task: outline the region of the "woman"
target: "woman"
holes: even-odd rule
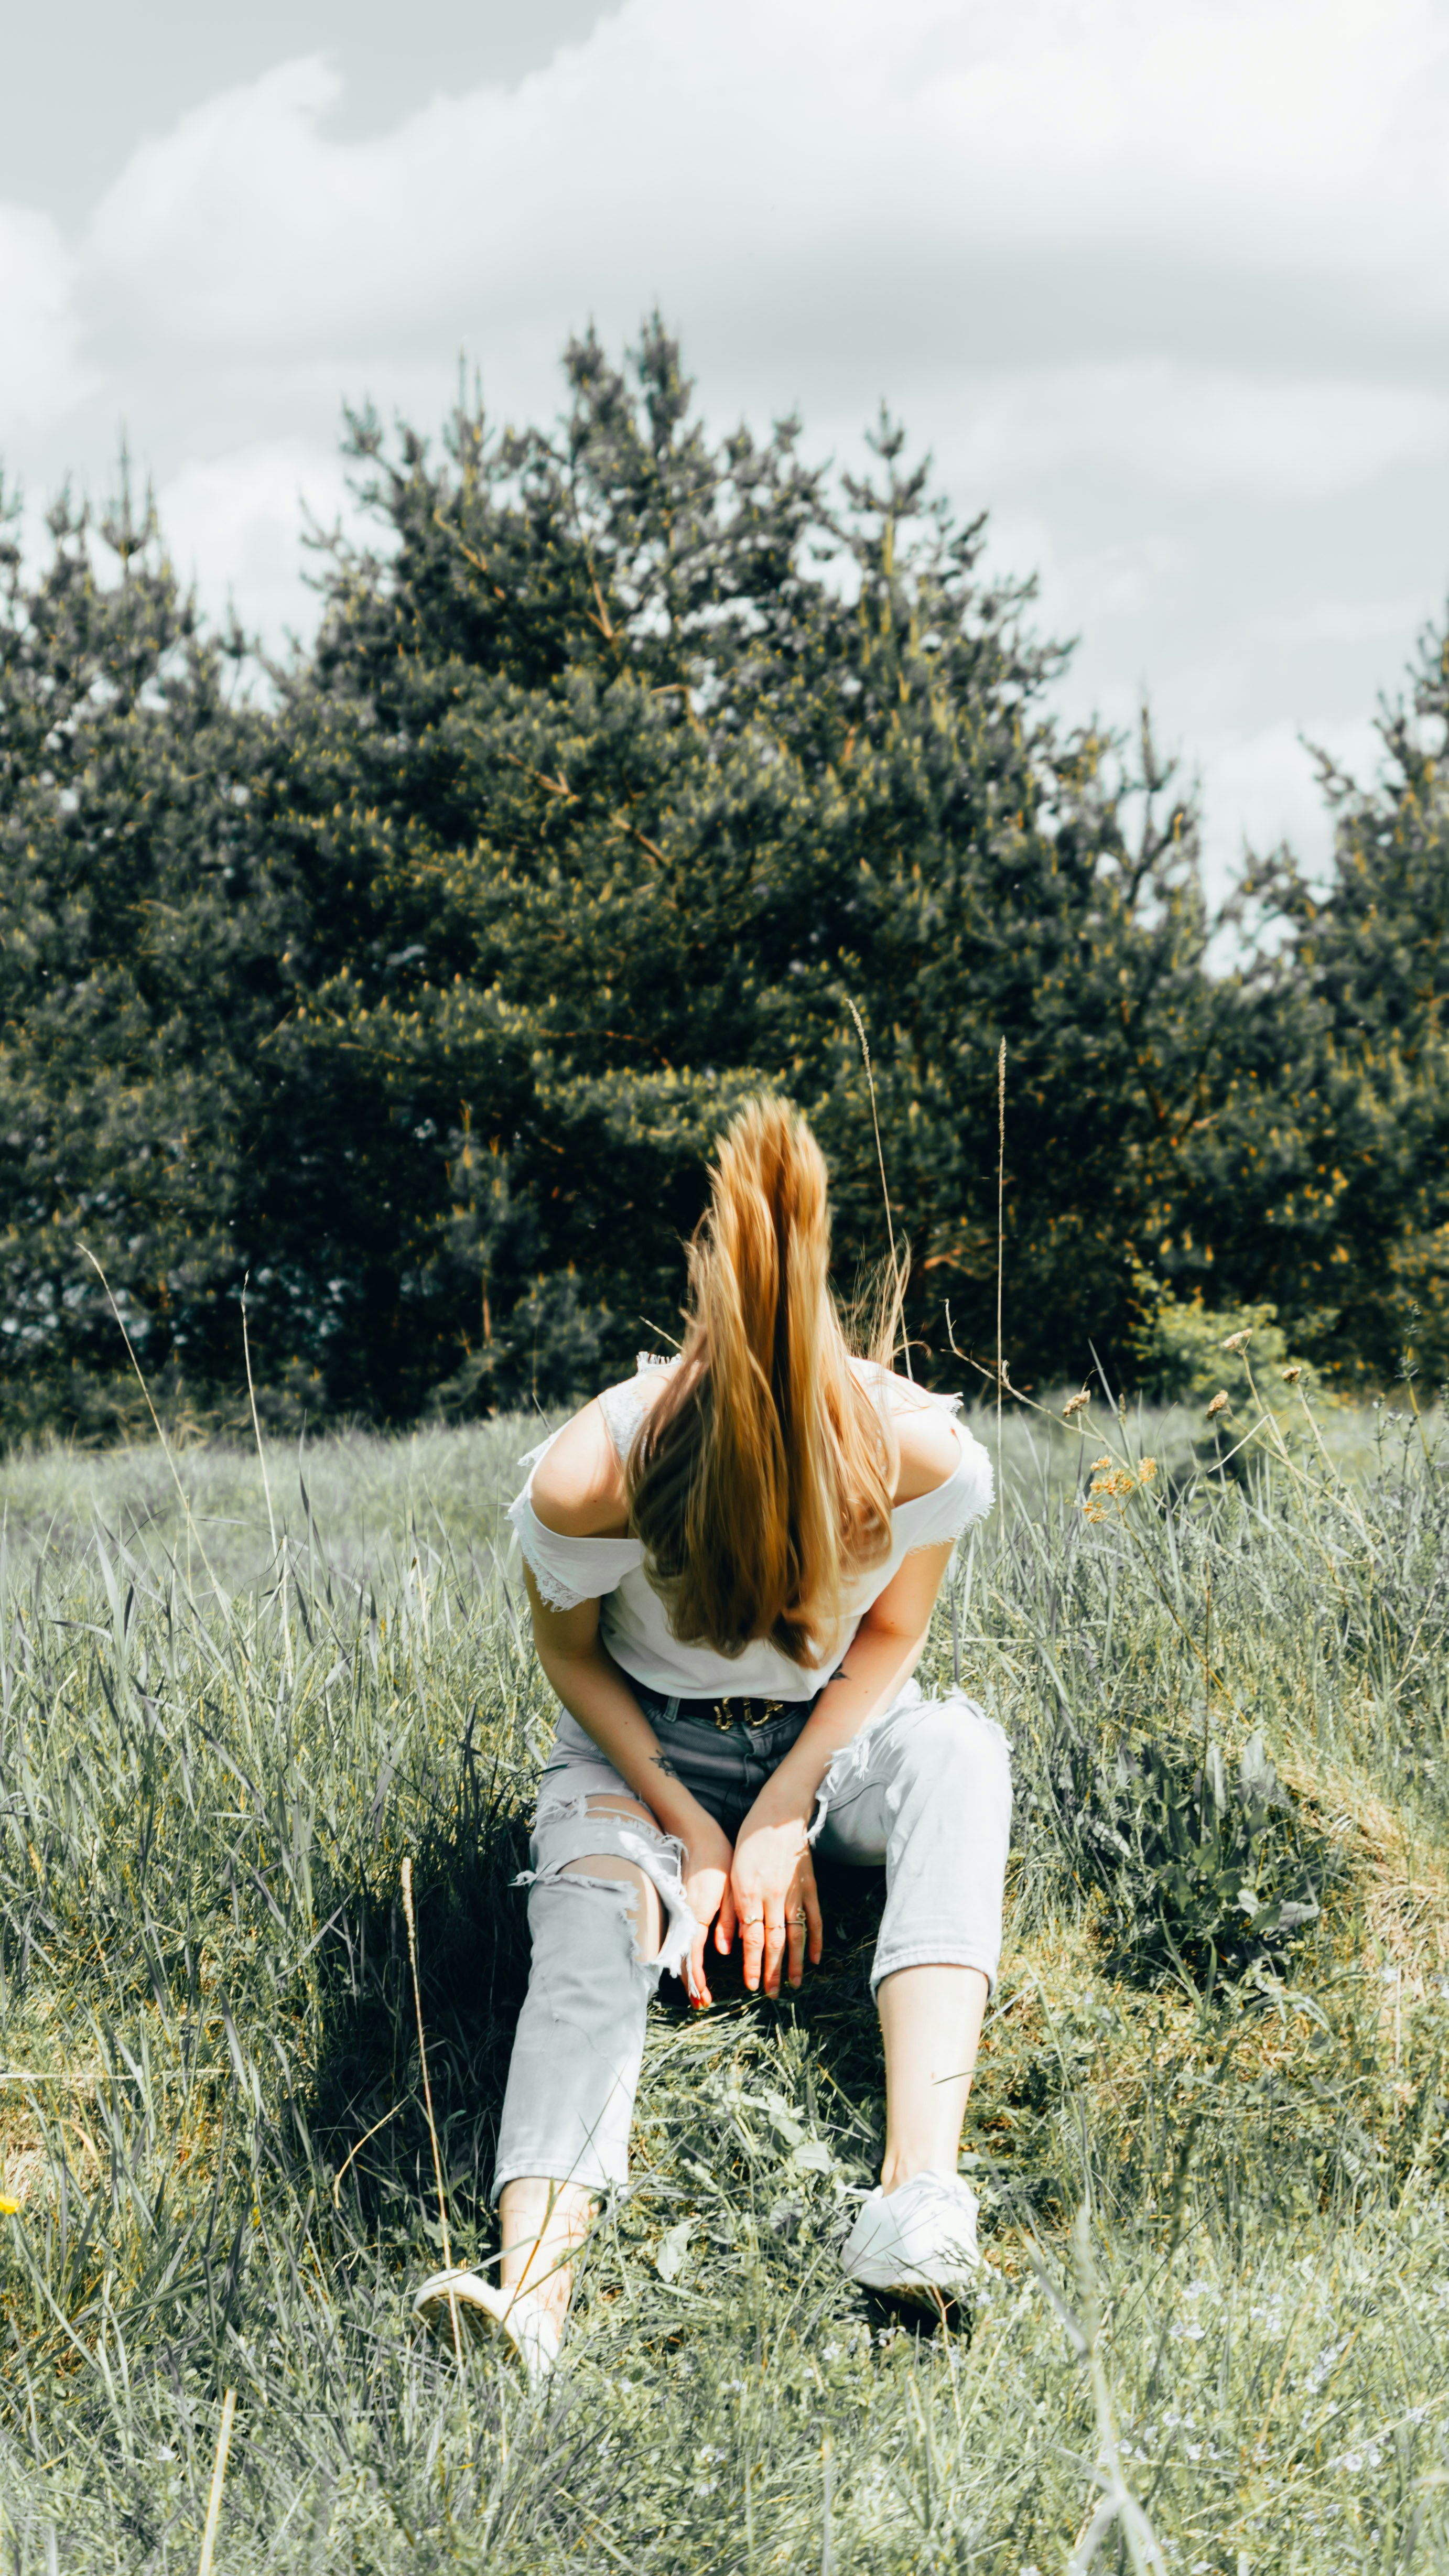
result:
[[[927,1702],[912,1679],[956,1537],[991,1506],[990,1463],[946,1400],[848,1354],[830,1292],[826,1168],[803,1118],[768,1099],[740,1114],[721,1146],[707,1215],[689,1255],[693,1307],[681,1356],[599,1396],[531,1457],[529,1482],[511,1510],[525,1565],[537,1653],[563,1709],[540,1789],[530,1871],[531,1976],[511,2059],[495,2176],[503,2242],[498,2289],[456,2270],[426,2283],[415,2304],[431,2321],[501,2329],[537,2377],[556,2357],[568,2304],[571,2260],[600,2194],[623,2188],[648,2001],[665,1968],[682,1975],[696,2004],[710,2003],[707,1937],[722,1956],[740,1940],[745,1984],[774,1997],[823,1951],[811,1852],[887,1870],[887,1896],[872,1975],[884,2040],[888,2126],[880,2183],[866,2198],[841,2256],[847,2275],[875,2288],[953,2295],[977,2265],[974,2196],[956,2175],[960,2130],[985,2007],[997,1968],[1011,1795],[1005,1738],[960,1692]]]

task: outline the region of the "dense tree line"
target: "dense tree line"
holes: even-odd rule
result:
[[[1256,865],[1236,898],[1239,965],[1212,973],[1193,812],[1143,736],[1131,753],[1050,713],[1062,652],[1032,636],[1029,589],[987,577],[981,520],[959,527],[883,418],[866,477],[834,479],[802,458],[798,425],[711,439],[667,333],[653,325],[622,372],[590,337],[566,352],[567,409],[554,428],[499,434],[463,405],[436,444],[354,415],[348,438],[376,541],[321,544],[318,641],[258,693],[244,637],[206,633],[176,582],[150,508],[55,509],[44,568],[26,569],[10,517],[0,530],[0,1428],[108,1428],[135,1409],[111,1297],[159,1399],[225,1419],[242,1385],[241,1290],[262,1398],[277,1418],[389,1420],[560,1399],[675,1327],[681,1239],[699,1212],[709,1141],[742,1089],[769,1080],[809,1109],[833,1165],[846,1293],[886,1243],[872,1108],[853,1004],[869,1040],[896,1242],[911,1256],[909,1321],[923,1370],[960,1377],[946,1335],[989,1359],[995,1344],[999,1042],[1007,1040],[1004,1242],[1007,1350],[1019,1382],[1129,1361],[1153,1283],[1216,1306],[1269,1300],[1294,1342],[1332,1370],[1388,1378],[1409,1342],[1432,1373],[1449,1360],[1449,1203],[1443,1034],[1449,811],[1437,761],[1449,726],[1449,645],[1432,638],[1384,727],[1384,774],[1368,789],[1326,771],[1338,825],[1332,886],[1315,893],[1283,851]]]

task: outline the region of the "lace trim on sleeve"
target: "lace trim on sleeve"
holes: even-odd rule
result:
[[[621,1463],[625,1462],[646,1408],[647,1400],[643,1390],[653,1372],[667,1370],[676,1364],[674,1359],[641,1351],[637,1356],[636,1378],[600,1392],[598,1400],[610,1437]]]
[[[541,1598],[550,1607],[562,1611],[577,1607],[581,1602],[610,1594],[643,1560],[642,1543],[634,1540],[568,1537],[546,1527],[533,1510],[529,1487],[509,1506],[508,1516],[517,1537],[522,1556],[533,1575]]]

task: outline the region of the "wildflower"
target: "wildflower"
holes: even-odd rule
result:
[[[17,2198],[6,2195],[0,2195],[0,2214],[9,2215],[19,2214],[21,2203]]]
[[[1282,1375],[1283,1380],[1286,1384],[1295,1385],[1299,1383],[1303,1373],[1301,1365],[1295,1363],[1284,1368]]]
[[[1070,1420],[1090,1403],[1090,1392],[1085,1389],[1067,1399],[1063,1412],[1064,1419]]]
[[[1251,1337],[1251,1328],[1244,1328],[1227,1337],[1220,1346],[1224,1351],[1237,1352],[1244,1348]]]
[[[1088,1493],[1083,1502],[1084,1515],[1089,1521],[1095,1523],[1103,1519],[1111,1502],[1122,1503],[1136,1488],[1138,1479],[1129,1469],[1115,1465],[1108,1455],[1094,1462],[1094,1471]]]
[[[1157,1463],[1154,1457],[1145,1457],[1140,1461],[1138,1471],[1139,1481],[1145,1485],[1154,1482],[1157,1472]]]
[[[1206,1409],[1208,1419],[1212,1420],[1226,1410],[1230,1401],[1227,1391],[1220,1389],[1211,1400]]]

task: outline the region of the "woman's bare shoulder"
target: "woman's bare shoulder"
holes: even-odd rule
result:
[[[599,1399],[594,1399],[573,1416],[553,1441],[534,1472],[531,1488],[532,1509],[544,1526],[559,1535],[577,1537],[623,1536],[627,1530],[627,1502],[623,1472]]]
[[[960,1463],[961,1445],[951,1413],[911,1380],[882,1369],[876,1382],[888,1406],[899,1450],[899,1468],[894,1498],[896,1505],[919,1499],[947,1481]]]

